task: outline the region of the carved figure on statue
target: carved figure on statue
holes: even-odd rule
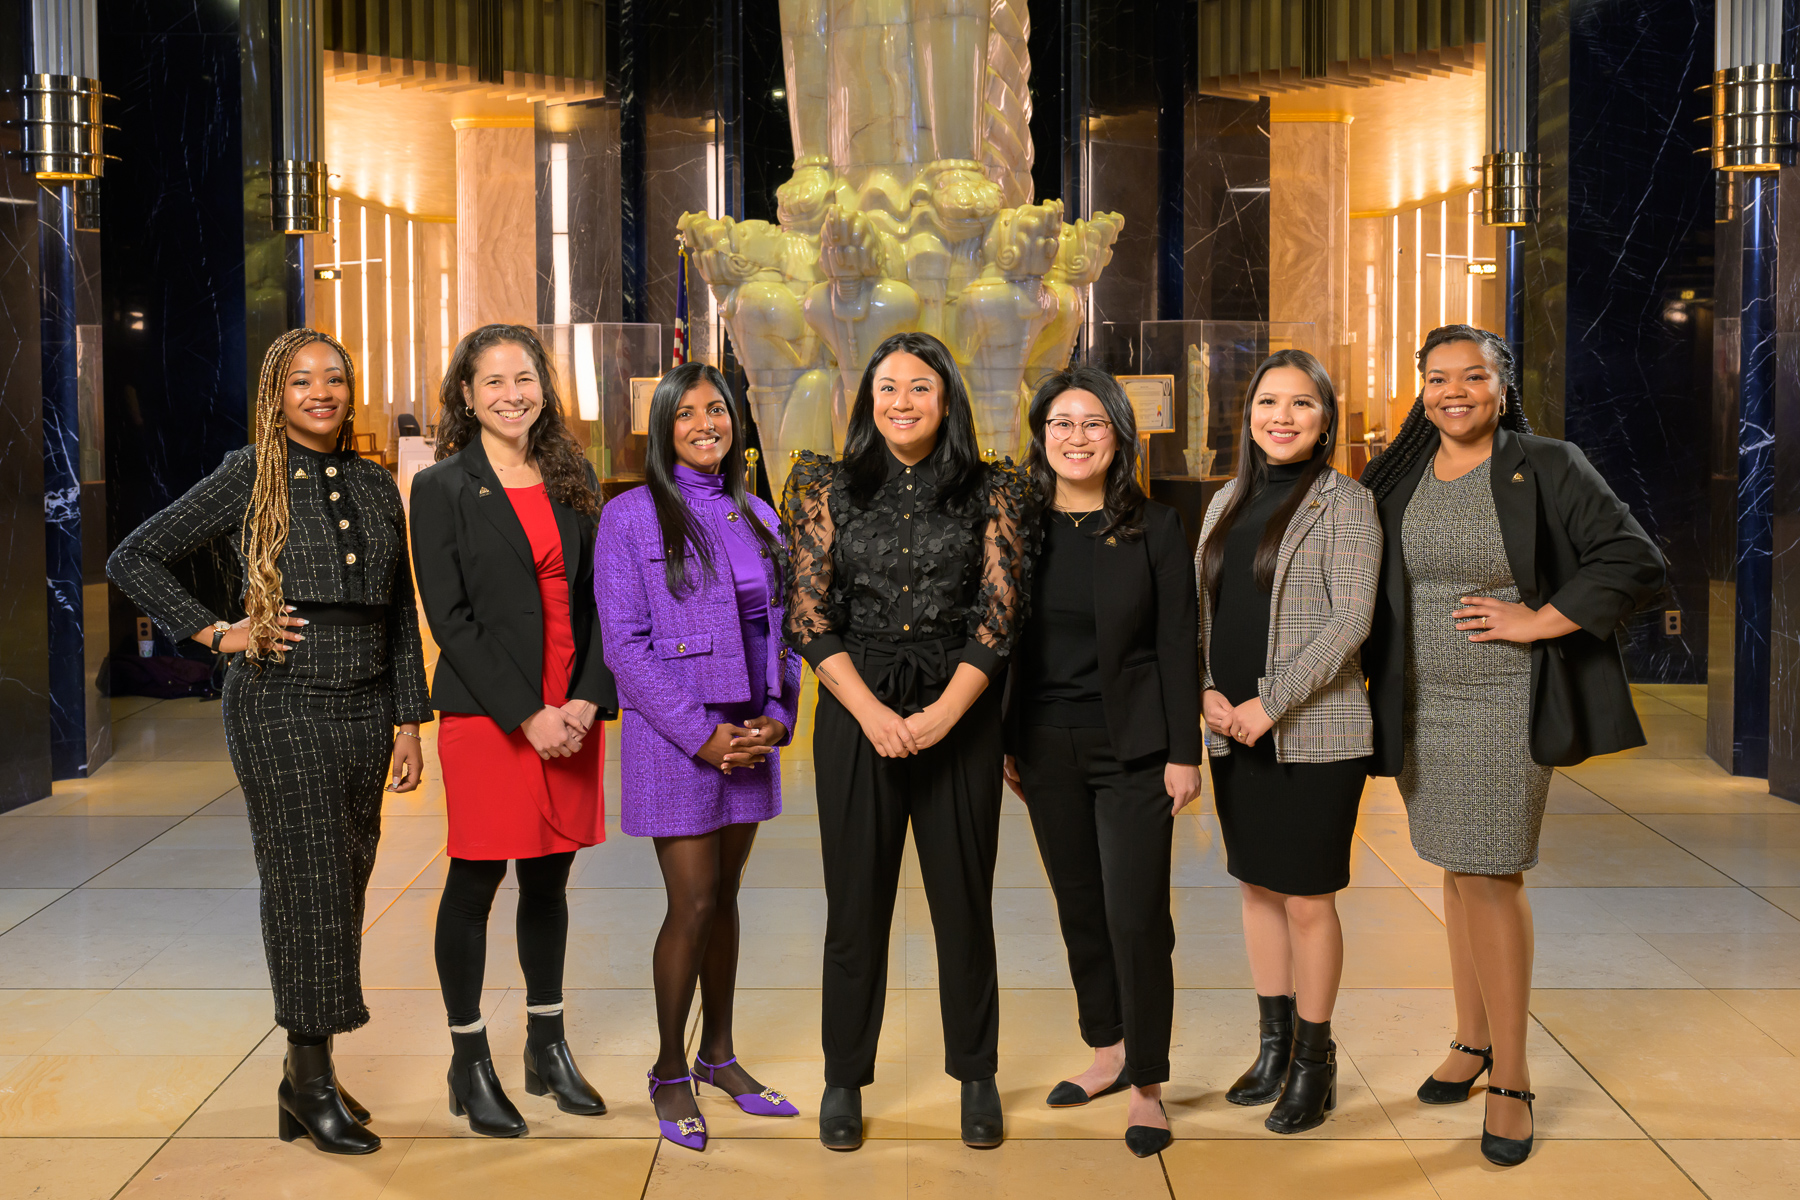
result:
[[[1125,220],[1119,213],[1100,212],[1087,219],[1063,223],[1055,264],[1044,278],[1044,286],[1054,297],[1057,310],[1037,335],[1028,354],[1025,371],[1025,390],[1033,393],[1043,380],[1068,366],[1085,317],[1085,289],[1095,282],[1112,257],[1112,247]]]
[[[963,289],[955,303],[954,336],[950,343],[963,370],[985,446],[1006,455],[1018,454],[1023,398],[1022,383],[1027,354],[1036,335],[1056,313],[1056,299],[1041,283],[1058,255],[1062,223],[1062,202],[1006,209],[993,224],[984,249],[985,267],[980,276]]]

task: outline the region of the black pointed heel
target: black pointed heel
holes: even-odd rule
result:
[[[565,1037],[562,1014],[528,1014],[528,1035],[524,1053],[525,1083],[527,1093],[534,1096],[554,1095],[559,1110],[577,1115],[598,1116],[607,1112],[603,1098],[585,1079],[573,1058]]]
[[[1227,1102],[1241,1106],[1255,1106],[1272,1102],[1280,1095],[1292,1054],[1294,998],[1288,995],[1264,996],[1258,994],[1257,999],[1259,1011],[1259,1054],[1251,1067],[1239,1077],[1226,1094]]]
[[[1133,1125],[1128,1127],[1124,1139],[1128,1149],[1138,1158],[1148,1158],[1160,1153],[1172,1142],[1172,1130],[1165,1128]],[[1159,1102],[1159,1107],[1167,1120],[1166,1108]]]
[[[1483,1059],[1483,1066],[1466,1081],[1443,1081],[1431,1076],[1418,1088],[1417,1097],[1422,1103],[1436,1105],[1460,1103],[1468,1099],[1473,1086],[1483,1073],[1491,1072],[1493,1064],[1492,1047],[1481,1049],[1467,1046],[1453,1039],[1449,1044],[1451,1049],[1467,1054],[1479,1056]]]
[[[336,1086],[328,1046],[324,1043],[306,1047],[290,1043],[278,1092],[279,1135],[285,1143],[308,1137],[317,1149],[327,1153],[353,1155],[370,1153],[380,1148],[382,1139],[359,1123],[346,1106]]]
[[[1533,1092],[1508,1089],[1492,1084],[1491,1079],[1487,1090],[1492,1094],[1523,1101],[1527,1104],[1528,1112],[1533,1118],[1533,1134],[1523,1139],[1512,1139],[1500,1137],[1489,1132],[1484,1121],[1481,1142],[1482,1153],[1491,1163],[1501,1166],[1516,1166],[1526,1161],[1532,1151],[1535,1135],[1535,1116],[1531,1106],[1536,1097]]]
[[[1281,1096],[1265,1121],[1265,1128],[1280,1134],[1300,1133],[1317,1127],[1336,1106],[1337,1067],[1335,1057],[1335,1043],[1330,1039],[1330,1022],[1315,1023],[1296,1017],[1294,1049]]]
[[[1127,1071],[1123,1069],[1114,1082],[1101,1090],[1090,1094],[1072,1081],[1064,1080],[1055,1085],[1046,1098],[1046,1104],[1053,1108],[1079,1107],[1101,1097],[1117,1093],[1130,1087]]]

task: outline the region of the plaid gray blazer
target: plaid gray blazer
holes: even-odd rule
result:
[[[1382,554],[1382,534],[1372,493],[1335,470],[1327,470],[1315,481],[1286,531],[1275,567],[1266,672],[1258,688],[1266,712],[1275,722],[1272,733],[1279,762],[1333,762],[1373,754],[1373,727],[1358,651],[1370,631]],[[1201,608],[1200,649],[1205,688],[1212,687],[1208,649],[1213,614],[1196,554]],[[1199,542],[1202,549],[1235,486],[1235,480],[1222,487],[1208,507]],[[1231,741],[1203,728],[1209,754],[1230,754]]]

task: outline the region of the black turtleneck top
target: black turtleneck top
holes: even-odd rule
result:
[[[1063,728],[1105,728],[1099,670],[1095,607],[1095,534],[1107,524],[1104,510],[1075,515],[1053,510],[1044,513],[1042,546],[1033,566],[1031,615],[1024,632],[1021,659],[1025,724]]]
[[[1254,560],[1267,523],[1286,498],[1305,469],[1306,463],[1268,466],[1266,483],[1238,514],[1226,538],[1224,556],[1217,594],[1212,597],[1212,626],[1209,664],[1214,686],[1235,706],[1259,695],[1258,682],[1265,672],[1272,600],[1271,589],[1258,586],[1253,576]]]

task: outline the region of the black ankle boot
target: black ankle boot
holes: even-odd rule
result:
[[[863,1121],[859,1089],[827,1086],[820,1101],[820,1140],[826,1148],[839,1151],[854,1151],[863,1144]]]
[[[1004,1122],[1000,1097],[994,1076],[983,1080],[964,1081],[961,1086],[961,1138],[968,1147],[985,1149],[997,1147],[1004,1141]]]
[[[604,1115],[607,1109],[601,1096],[585,1079],[573,1059],[565,1038],[563,1014],[527,1014],[528,1036],[524,1052],[525,1084],[527,1093],[535,1096],[554,1095],[560,1110],[579,1115]]]
[[[322,1042],[315,1045],[289,1044],[283,1078],[278,1090],[279,1137],[287,1143],[306,1135],[320,1151],[337,1154],[366,1154],[381,1148],[381,1139],[358,1122],[345,1105],[334,1079],[328,1044]]]
[[[1242,1106],[1254,1106],[1271,1102],[1280,1095],[1292,1054],[1294,1007],[1294,999],[1291,995],[1265,996],[1258,994],[1257,1001],[1259,1012],[1260,1049],[1257,1059],[1226,1093],[1227,1102]]]
[[[341,1099],[350,1113],[361,1124],[367,1125],[372,1118],[371,1112],[348,1093],[336,1076],[334,1062],[333,1077]],[[328,1036],[326,1040],[327,1051],[334,1055],[334,1037]]]
[[[1298,1133],[1317,1127],[1336,1106],[1336,1077],[1335,1044],[1330,1037],[1330,1022],[1314,1023],[1296,1016],[1294,1049],[1281,1096],[1265,1123],[1266,1129],[1283,1134]]]
[[[527,1133],[527,1124],[502,1089],[493,1065],[486,1033],[483,1029],[468,1033],[452,1032],[453,1058],[448,1074],[449,1105],[452,1116],[467,1117],[472,1131],[490,1137],[517,1137]]]

